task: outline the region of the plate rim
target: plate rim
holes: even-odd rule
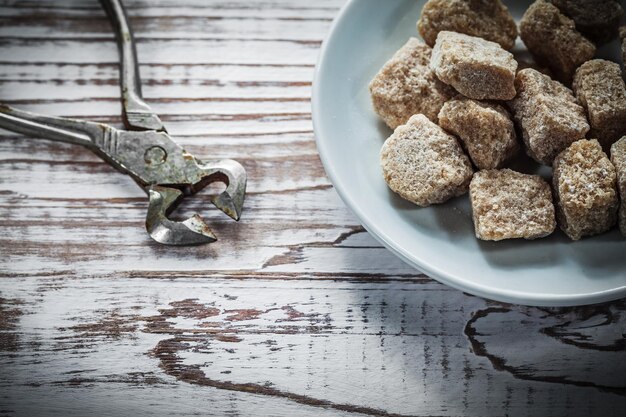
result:
[[[370,235],[403,261],[417,270],[442,283],[459,290],[488,299],[503,302],[531,306],[555,307],[578,306],[607,302],[626,297],[626,285],[602,291],[564,295],[551,293],[532,293],[503,289],[496,289],[447,273],[418,255],[411,254],[391,239],[382,229],[369,219],[352,199],[339,178],[329,158],[329,152],[322,137],[321,118],[319,109],[322,108],[321,101],[321,85],[320,81],[325,63],[328,47],[344,20],[358,0],[348,0],[333,21],[329,30],[319,50],[313,78],[311,102],[313,128],[317,150],[326,173],[344,204],[350,209]]]

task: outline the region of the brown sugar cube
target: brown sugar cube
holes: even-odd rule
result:
[[[577,67],[588,60],[592,59],[596,51],[595,46],[576,30],[574,21],[562,14],[557,7],[543,0],[538,0],[531,5],[522,18],[520,24],[520,35],[525,45],[539,63],[548,66],[557,76],[561,80],[569,83]]]
[[[429,66],[432,49],[415,38],[411,38],[383,67],[369,85],[373,105],[376,112],[391,129],[403,124],[414,114],[422,113],[431,120],[436,122],[438,113],[444,103],[454,95],[454,90],[450,87],[438,80]]]
[[[433,204],[445,202],[451,198],[466,193],[473,173],[472,167],[469,159],[464,153],[456,138],[448,134],[422,114],[418,114],[411,117],[407,123],[397,128],[394,132],[385,142],[382,148],[380,156],[384,177],[390,189],[405,199],[423,207]]]
[[[610,148],[611,144],[626,134],[626,85],[622,79],[620,66],[616,63],[600,59],[596,59],[587,62],[578,68],[574,76],[573,89],[578,99],[587,112],[589,123],[591,127],[590,136],[597,138],[606,151]]]
[[[552,4],[559,8],[562,13],[572,19],[575,23],[576,29],[589,39],[597,43],[605,43],[616,37],[619,23],[624,11],[618,1],[612,0],[552,0]]]
[[[444,104],[439,114],[439,123],[441,127],[459,137],[473,162],[480,169],[491,169],[498,168],[520,149],[516,138],[515,129],[509,113],[503,106],[459,97]]]
[[[487,99],[496,100],[509,100],[515,96],[514,82],[517,64],[512,54],[501,48],[499,44],[476,37],[447,31],[442,31],[438,34],[436,43],[431,56],[430,66],[441,81],[452,86],[459,92],[467,97],[479,100]]]
[[[618,200],[616,185],[616,172],[614,166],[603,151],[598,141],[582,139],[574,143],[558,155],[554,162],[553,177],[553,186],[557,203],[557,215],[561,229],[573,240],[578,240],[582,237],[602,233],[613,227],[617,220]]]
[[[518,34],[516,23],[506,7],[498,0],[428,0],[424,6],[417,27],[420,34],[428,45],[434,46],[439,32],[444,31],[452,31],[482,38],[490,41],[499,43],[503,48],[509,50],[513,47]]]
[[[618,190],[621,199],[621,203],[619,211],[619,225],[621,233],[626,237],[626,136],[625,136],[613,144],[611,148],[611,161],[616,169]]]
[[[482,240],[491,240],[496,241],[516,238],[535,239],[550,235],[556,228],[555,212],[550,185],[539,176],[519,173],[509,169],[501,170],[486,170],[475,173],[470,185],[470,198],[476,237]]]
[[[585,137],[590,128],[587,122],[584,110],[578,103],[571,90],[547,76],[533,69],[526,69],[518,72],[515,83],[518,94],[509,104],[515,119],[522,132],[522,136],[528,155],[542,164],[551,165],[556,155],[577,140]]]

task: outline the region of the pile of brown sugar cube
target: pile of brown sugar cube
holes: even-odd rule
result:
[[[573,240],[609,231],[618,223],[622,234],[626,237],[626,88],[619,63],[594,58],[598,46],[621,36],[623,57],[626,61],[626,26],[619,28],[624,12],[617,0],[536,0],[526,11],[518,26],[501,0],[427,0],[416,27],[424,41],[412,37],[383,67],[369,85],[375,111],[394,132],[384,143],[380,156],[385,181],[396,194],[422,207],[441,203],[469,192],[476,237],[483,240],[498,240],[514,238],[534,239],[550,235],[558,226]],[[551,184],[540,176],[524,174],[507,168],[512,158],[523,151],[538,163],[553,167]],[[518,34],[535,62],[518,61],[512,53]]]

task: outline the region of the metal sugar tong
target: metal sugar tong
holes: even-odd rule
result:
[[[147,232],[157,242],[168,245],[191,245],[214,242],[218,240],[203,219],[197,214],[183,221],[170,220],[168,216],[185,196],[194,194],[212,182],[223,182],[227,187],[223,192],[212,199],[212,204],[235,220],[239,220],[245,196],[246,182],[246,172],[242,165],[233,160],[201,161],[186,151],[171,138],[159,118],[142,99],[136,49],[131,29],[121,0],[100,0],[114,28],[120,55],[120,77],[123,121],[127,130],[120,130],[106,124],[40,115],[19,110],[0,104],[0,127],[30,136],[81,145],[86,147],[119,171],[132,177],[139,186],[148,194],[149,203],[146,221]]]

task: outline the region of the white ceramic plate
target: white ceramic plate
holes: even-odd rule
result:
[[[547,238],[534,241],[514,240],[495,242],[485,242],[475,239],[469,203],[467,195],[437,206],[420,208],[399,198],[386,187],[379,164],[379,150],[391,132],[376,116],[370,103],[368,84],[379,69],[410,36],[418,36],[415,25],[425,1],[411,0],[351,0],[342,10],[321,50],[313,90],[313,117],[318,149],[327,173],[343,200],[371,234],[402,259],[432,277],[451,286],[473,294],[501,301],[540,306],[569,306],[595,303],[626,297],[626,240],[616,231],[572,243],[560,230]],[[509,0],[508,5],[515,18],[519,19],[530,2]],[[601,50],[598,55],[617,60],[619,47],[616,41]],[[527,172],[537,171],[538,167],[522,159],[514,168]],[[542,167],[541,174],[549,176],[550,170]]]

